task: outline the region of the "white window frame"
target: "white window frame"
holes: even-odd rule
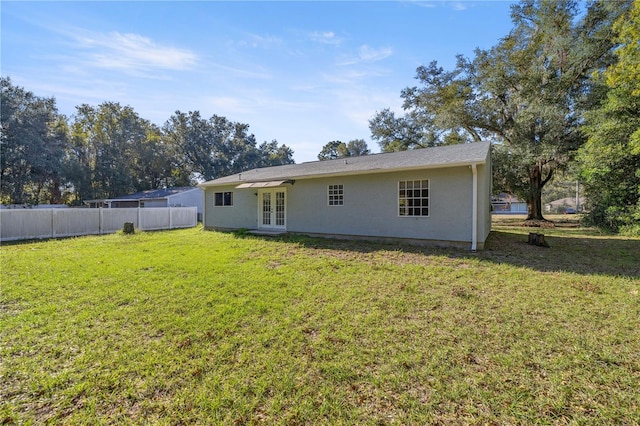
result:
[[[234,193],[233,191],[216,191],[218,192],[214,192],[213,203],[214,207],[233,207]],[[221,193],[222,200],[222,204],[217,204],[217,195]],[[230,194],[229,199],[230,197],[229,203],[225,205],[225,194]]]
[[[415,179],[411,180],[404,180],[398,181],[397,190],[397,211],[398,217],[407,218],[426,217],[430,217],[430,179]],[[419,209],[419,214],[415,214],[415,209]],[[416,201],[419,201],[419,206],[415,205]],[[427,214],[423,214],[425,207]],[[418,195],[413,191],[419,191]],[[425,204],[422,200],[426,200],[426,206]],[[408,213],[412,210],[412,214]],[[417,183],[418,188],[415,187]]]
[[[327,202],[329,207],[344,206],[344,184],[331,184],[327,186]]]

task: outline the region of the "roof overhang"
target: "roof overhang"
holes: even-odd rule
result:
[[[289,184],[293,185],[295,181],[293,180],[277,180],[275,181],[269,181],[249,182],[243,183],[235,187],[236,189],[253,188],[263,188],[276,187],[281,186],[285,184]]]
[[[223,177],[201,183],[197,186],[202,189],[233,185],[242,188],[259,188],[262,182],[264,188],[274,184],[270,182],[290,180],[302,180],[370,174],[401,172],[432,169],[463,167],[469,167],[487,164],[490,160],[490,145],[487,141],[476,145],[471,153],[461,152],[460,149],[469,147],[456,147],[452,146],[428,148],[421,150],[421,157],[414,159],[406,153],[391,153],[373,154],[369,156],[353,157],[331,160],[261,168]],[[440,152],[445,149],[454,151],[445,155],[437,155],[433,158],[426,154]]]

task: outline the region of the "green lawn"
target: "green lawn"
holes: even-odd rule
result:
[[[640,240],[607,236],[573,226],[544,230],[551,249],[525,245],[527,231],[506,220],[496,225],[484,251],[476,253],[458,250],[324,240],[292,236],[277,239],[188,230],[88,237],[4,245],[0,250],[2,281],[0,301],[0,423],[103,424],[530,424],[640,424]]]

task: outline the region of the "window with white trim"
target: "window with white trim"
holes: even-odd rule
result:
[[[420,216],[424,217],[429,216],[429,180],[407,180],[398,182],[398,216]]]
[[[214,195],[214,206],[232,206],[233,204],[233,192],[228,191],[230,192],[215,192]]]
[[[344,205],[344,189],[342,184],[338,184],[334,185],[328,185],[328,206],[340,206]]]

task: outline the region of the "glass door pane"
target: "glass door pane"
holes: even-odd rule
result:
[[[263,192],[262,195],[262,225],[271,225],[271,192]]]
[[[276,197],[276,208],[275,212],[276,214],[275,222],[276,226],[280,226],[285,227],[285,191],[278,191],[275,193]]]

